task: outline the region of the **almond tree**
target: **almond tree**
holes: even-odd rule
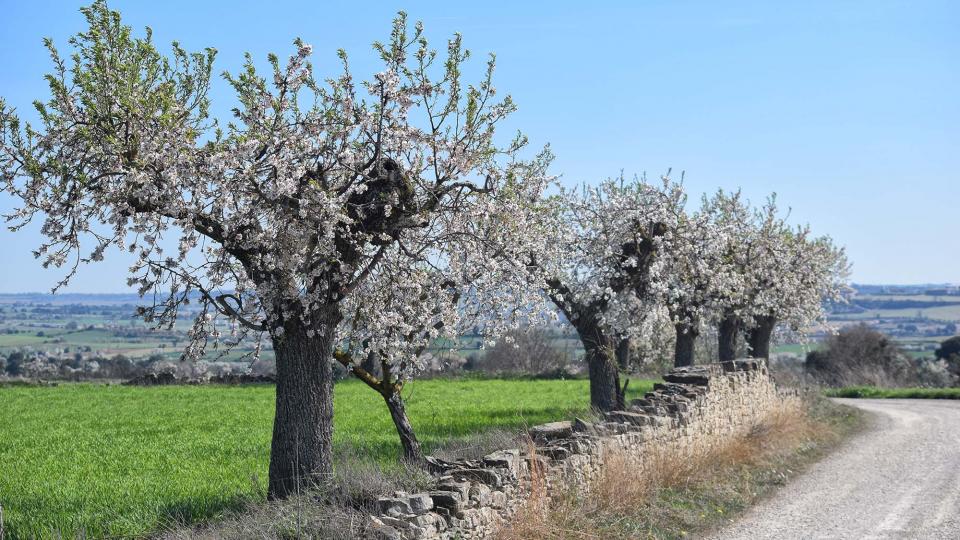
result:
[[[774,197],[769,198],[767,204],[759,209],[751,208],[740,192],[726,193],[720,189],[713,197],[704,200],[703,209],[713,224],[726,232],[721,250],[721,256],[727,276],[717,303],[718,360],[722,362],[734,360],[737,355],[739,337],[744,330],[744,321],[752,315],[754,297],[764,281],[773,277],[765,275],[764,261],[772,257],[775,250],[773,246],[784,226],[783,221],[779,216]]]
[[[808,226],[791,229],[785,229],[769,244],[770,256],[760,259],[754,281],[756,290],[752,298],[747,334],[748,355],[758,358],[769,358],[771,338],[778,325],[785,325],[795,333],[825,318],[824,302],[840,302],[844,300],[848,289],[846,282],[849,272],[849,265],[844,250],[835,246],[830,236],[813,237]]]
[[[494,143],[495,127],[515,108],[509,97],[498,99],[491,81],[492,57],[485,78],[472,87],[462,83],[460,68],[469,55],[456,35],[442,57],[429,48],[418,23],[411,33],[401,13],[387,43],[374,43],[384,68],[366,81],[355,80],[341,51],[341,72],[324,80],[313,76],[310,46],[297,39],[295,53],[283,62],[271,54],[269,74],[260,74],[249,55],[241,73],[223,75],[238,95],[232,120],[224,126],[209,117],[209,91],[215,49],[190,54],[174,42],[169,57],[158,52],[149,33],[137,38],[101,0],[82,10],[90,27],[69,40],[74,52],[65,59],[48,40],[54,71],[48,76],[50,99],[36,103],[40,126],[23,125],[14,110],[0,102],[0,174],[5,190],[21,202],[9,218],[14,230],[37,218],[46,238],[36,253],[45,266],[67,266],[66,275],[54,290],[68,283],[81,263],[102,260],[110,245],[130,250],[137,256],[129,281],[152,300],[139,313],[157,326],[172,326],[185,304],[200,295],[200,314],[194,321],[186,354],[195,358],[212,344],[228,348],[246,337],[268,336],[277,358],[276,412],[271,450],[269,496],[284,497],[331,475],[333,404],[331,363],[350,300],[384,260],[396,254],[409,231],[441,235],[448,216],[456,215],[467,198],[483,199],[526,179],[507,175],[507,166],[526,142],[521,136],[504,145]],[[399,315],[389,309],[369,312],[371,329],[390,328]],[[236,335],[221,335],[223,318],[237,323]],[[447,293],[427,288],[427,296]]]
[[[347,300],[334,357],[358,378],[384,398],[401,442],[405,459],[414,463],[425,464],[425,457],[405,409],[402,393],[405,384],[419,372],[430,348],[440,340],[453,341],[465,333],[474,332],[492,338],[519,326],[537,323],[550,315],[536,282],[520,263],[536,246],[527,231],[534,218],[530,201],[538,200],[554,179],[545,173],[553,156],[546,150],[531,162],[516,161],[507,166],[508,183],[496,192],[480,196],[466,193],[455,211],[439,215],[429,226],[407,230],[384,255],[358,290]]]
[[[651,277],[651,271],[660,240],[665,233],[670,210],[657,189],[641,180],[626,182],[620,179],[605,181],[597,187],[584,187],[582,191],[567,191],[551,200],[553,211],[537,233],[543,242],[541,254],[533,257],[532,266],[543,280],[545,292],[577,332],[585,351],[590,380],[591,405],[600,410],[612,410],[623,406],[623,389],[620,385],[616,349],[621,340],[643,336],[642,315],[648,308],[643,302]]]
[[[727,194],[721,191],[705,202],[705,211],[709,213],[714,223],[727,231],[723,257],[729,271],[723,273],[729,276],[719,303],[718,343],[720,361],[732,360],[736,357],[738,337],[746,331],[750,356],[768,357],[771,336],[778,323],[783,323],[797,330],[822,318],[822,302],[841,300],[849,267],[843,250],[835,247],[829,237],[812,238],[808,227],[791,229],[780,214],[774,196],[769,197],[763,207],[752,209],[739,193]]]
[[[725,256],[729,232],[722,224],[716,223],[705,208],[690,215],[679,211],[670,228],[670,240],[662,251],[661,256],[663,271],[655,283],[658,297],[666,309],[675,332],[674,367],[694,365],[695,344],[704,324],[715,319],[729,290],[740,290],[739,276],[730,265],[731,259]]]

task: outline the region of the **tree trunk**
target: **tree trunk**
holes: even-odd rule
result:
[[[734,313],[726,312],[720,322],[718,330],[718,346],[719,350],[718,354],[720,362],[735,360],[737,355],[737,347],[741,324],[741,320]]]
[[[757,325],[750,330],[748,334],[748,343],[749,355],[754,358],[769,358],[771,337],[776,325],[776,318],[772,316],[766,316],[757,318]]]
[[[393,392],[383,395],[402,444],[405,459],[417,464],[421,464],[425,463],[425,458],[420,444],[416,436],[405,410],[405,406],[402,398],[399,392]]]
[[[675,325],[676,336],[675,349],[675,356],[674,367],[694,366],[694,361],[695,343],[698,336],[697,330],[690,324],[679,323]]]
[[[618,366],[622,370],[629,373],[631,367],[631,358],[630,354],[631,350],[631,343],[629,338],[623,338],[618,341],[615,353]]]
[[[333,324],[322,327],[312,338],[307,335],[307,330],[301,323],[289,322],[284,325],[284,335],[273,338],[277,366],[276,407],[269,470],[268,498],[279,499],[301,492],[332,477],[333,381],[331,366],[333,346]]]
[[[620,408],[622,399],[619,378],[618,366],[613,357],[611,348],[598,344],[591,343],[586,353],[590,383],[591,406],[602,411],[610,411]]]

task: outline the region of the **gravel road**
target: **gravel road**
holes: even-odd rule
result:
[[[739,539],[766,539],[960,539],[960,401],[940,400],[858,400],[839,400],[872,413],[872,427],[786,485],[771,498],[751,509],[739,520],[709,537],[716,540]]]

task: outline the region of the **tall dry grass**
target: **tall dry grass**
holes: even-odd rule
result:
[[[809,414],[809,407],[799,400],[791,400],[769,413],[746,432],[717,444],[702,440],[680,447],[664,447],[651,450],[641,457],[609,452],[604,462],[602,475],[586,489],[548,496],[545,489],[534,489],[527,503],[497,535],[500,540],[557,540],[576,539],[658,537],[657,530],[649,524],[659,521],[653,515],[671,508],[660,508],[665,491],[683,498],[683,493],[703,490],[705,485],[717,485],[730,481],[742,481],[727,474],[731,471],[746,468],[762,468],[810,441],[827,435],[829,429]],[[624,521],[647,523],[650,529],[639,535],[635,525],[622,526]]]

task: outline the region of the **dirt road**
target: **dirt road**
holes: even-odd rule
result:
[[[940,400],[838,400],[873,413],[873,426],[791,482],[772,497],[747,512],[741,519],[710,537],[714,539],[916,539],[921,540],[960,539],[960,401]]]

